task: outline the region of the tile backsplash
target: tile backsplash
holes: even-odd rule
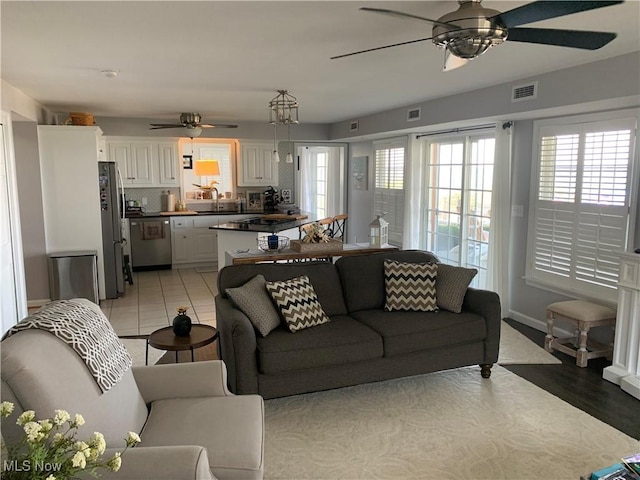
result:
[[[162,211],[162,195],[169,191],[176,196],[176,199],[179,199],[180,193],[180,189],[176,187],[174,188],[125,188],[125,193],[127,200],[135,200],[144,208],[146,212],[158,212]],[[146,199],[146,205],[143,204],[143,199]]]

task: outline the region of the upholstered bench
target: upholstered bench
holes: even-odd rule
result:
[[[604,345],[588,339],[588,333],[591,328],[605,325],[609,325],[615,328],[616,310],[608,307],[581,300],[555,302],[547,307],[547,334],[545,338],[545,349],[550,352],[557,350],[575,357],[577,366],[586,367],[589,359],[603,357],[610,357],[613,350],[611,345]],[[556,318],[571,322],[576,328],[576,336],[568,338],[555,338],[553,331]],[[572,346],[566,345],[571,342]]]

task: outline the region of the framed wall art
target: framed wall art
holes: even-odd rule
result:
[[[351,161],[351,169],[352,185],[355,190],[368,190],[368,156],[362,156],[358,157],[353,157]]]
[[[193,159],[192,155],[183,155],[182,159],[183,161],[182,163],[183,169],[193,169]]]
[[[256,212],[262,212],[264,209],[264,196],[262,191],[246,191],[247,201],[247,211]]]

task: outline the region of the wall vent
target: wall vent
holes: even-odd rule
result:
[[[511,101],[516,102],[532,100],[537,98],[537,90],[538,82],[534,82],[515,86],[512,89],[512,94]]]
[[[349,126],[350,132],[354,132],[359,130],[359,121],[352,121],[354,122],[350,122],[350,128]]]
[[[408,122],[420,120],[421,116],[421,108],[419,107],[417,108],[411,109],[407,111],[407,120]]]

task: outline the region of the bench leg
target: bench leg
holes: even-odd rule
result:
[[[547,311],[547,333],[545,337],[545,349],[549,352],[553,352],[552,342],[554,337],[553,338],[554,319],[554,315],[552,311]]]
[[[480,364],[481,370],[481,374],[482,378],[489,378],[491,374],[491,369],[493,365],[494,364]]]
[[[590,329],[590,325],[580,322],[579,327],[579,341],[578,350],[576,353],[576,362],[577,366],[582,367],[586,367],[588,360],[588,354],[587,347],[588,333]]]

